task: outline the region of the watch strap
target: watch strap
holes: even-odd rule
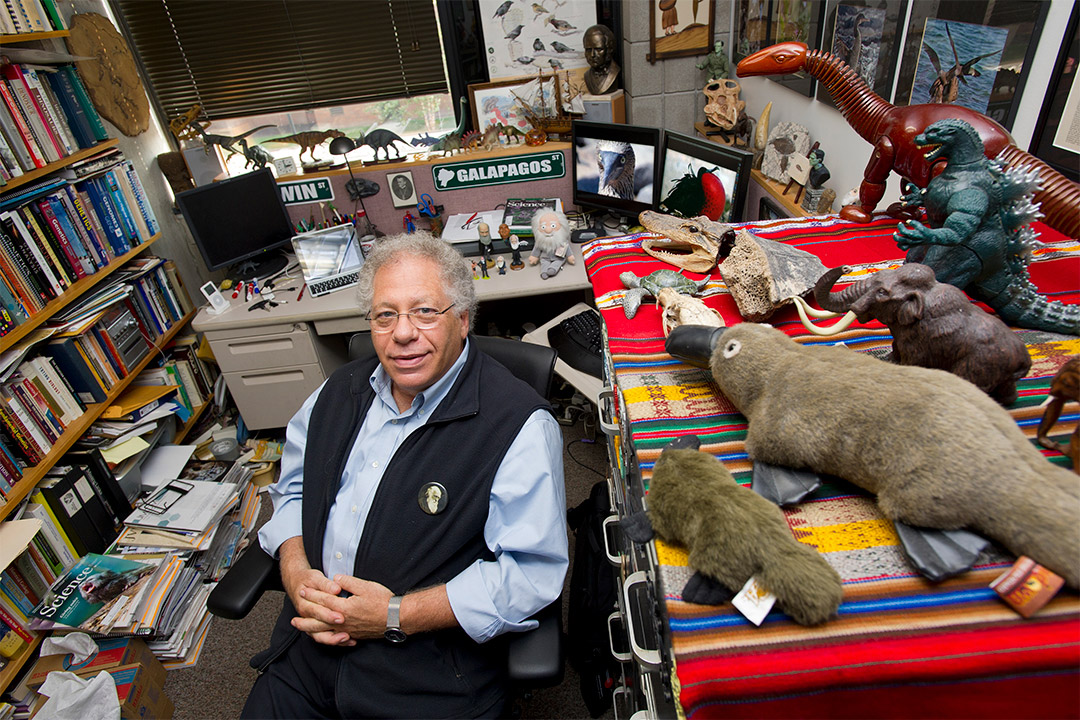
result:
[[[400,630],[400,608],[403,596],[399,595],[395,595],[390,598],[388,605],[387,618],[387,630]]]

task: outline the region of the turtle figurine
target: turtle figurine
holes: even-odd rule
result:
[[[644,297],[648,295],[657,298],[661,289],[670,288],[681,294],[690,295],[697,295],[701,293],[709,281],[708,277],[695,281],[674,270],[666,269],[659,269],[643,277],[639,277],[628,271],[621,273],[619,277],[627,291],[624,295],[623,302],[624,313],[627,319],[632,319],[636,314]]]

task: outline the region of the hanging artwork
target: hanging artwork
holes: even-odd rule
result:
[[[647,60],[654,63],[657,59],[705,54],[713,48],[714,15],[715,3],[698,0],[649,0],[650,22],[650,53]]]
[[[1031,152],[1074,181],[1080,181],[1080,121],[1080,6],[1074,5],[1067,30],[1058,57],[1057,62],[1036,127],[1030,147]]]
[[[757,51],[775,44],[787,41],[803,42],[811,51],[821,47],[821,34],[826,0],[736,0],[736,14],[735,23],[736,37],[733,59],[736,63]],[[813,98],[816,80],[803,70],[789,75],[767,77],[772,81]]]
[[[899,41],[908,0],[828,0],[825,11],[824,48],[843,61],[859,75],[875,93],[887,100],[891,98],[896,67],[900,46]],[[817,99],[835,107],[830,93],[820,85],[817,91]]]
[[[935,3],[921,2],[912,3],[893,104],[905,105],[929,102],[936,96],[947,97],[955,90],[959,103],[978,110],[1011,130],[1022,92],[1050,4],[1039,0],[1013,0],[1007,3],[984,0],[941,0]],[[939,69],[935,71],[933,57],[928,48],[936,55]]]
[[[910,97],[910,104],[933,103],[946,103],[960,105],[984,114],[987,108],[1008,33],[1007,29],[927,18],[919,57]]]
[[[595,2],[562,2],[522,0],[478,0],[482,24],[489,79],[494,80],[534,73],[540,68],[546,71],[588,67],[583,50],[583,38],[585,30],[597,22]]]

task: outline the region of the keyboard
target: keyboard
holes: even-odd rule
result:
[[[358,280],[358,273],[354,271],[333,277],[309,282],[308,287],[309,292],[312,297],[316,297],[342,289],[356,284]]]
[[[601,321],[598,311],[588,309],[565,319],[548,330],[548,339],[550,346],[558,351],[558,357],[575,369],[598,378],[602,378],[602,352]]]

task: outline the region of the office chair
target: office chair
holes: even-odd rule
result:
[[[561,596],[534,616],[540,626],[526,633],[508,633],[507,672],[512,683],[523,690],[551,687],[562,683],[565,651],[563,642]],[[284,591],[276,562],[255,541],[227,572],[207,599],[207,608],[212,614],[228,619],[240,619],[246,616],[266,590]],[[553,348],[498,337],[470,336],[470,342],[502,364],[546,398],[552,381],[557,353]],[[374,356],[374,349],[369,333],[357,333],[350,338],[348,349],[349,361]]]

